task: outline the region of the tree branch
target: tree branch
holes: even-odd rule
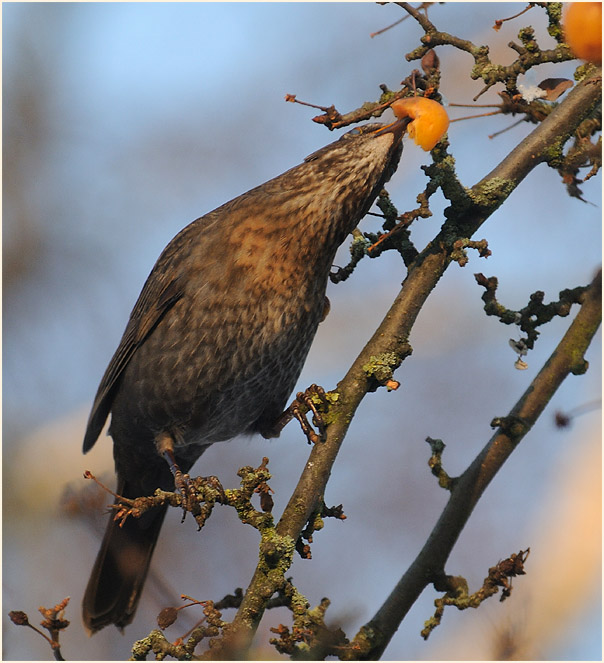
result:
[[[409,272],[396,299],[379,327],[337,387],[337,398],[330,406],[326,440],[314,445],[303,472],[276,528],[277,537],[275,542],[282,555],[279,565],[267,565],[262,553],[260,561],[233,622],[224,629],[225,637],[214,642],[207,656],[214,658],[236,658],[249,647],[269,599],[284,583],[284,571],[291,563],[295,544],[307,522],[319,506],[336,457],[356,410],[366,393],[377,388],[376,379],[366,372],[366,366],[378,359],[387,360],[393,372],[411,352],[408,338],[418,313],[450,263],[455,241],[471,236],[503,202],[536,165],[547,160],[553,145],[561,147],[583,119],[599,103],[601,96],[601,69],[597,75],[578,84],[549,116],[489,174],[467,191],[453,184],[450,197],[452,204],[445,212],[447,220],[435,239],[421,252],[409,267]],[[408,576],[405,596],[418,596],[426,585],[426,578],[415,572]],[[451,531],[457,539],[458,533],[453,522]],[[449,197],[446,181],[442,188]],[[380,610],[379,622],[384,619]]]
[[[602,275],[600,270],[586,291],[579,312],[555,350],[534,380],[507,416],[493,422],[499,429],[462,475],[455,481],[449,501],[421,551],[384,603],[369,623],[363,627],[355,639],[364,660],[374,660],[380,657],[405,616],[426,586],[444,574],[444,567],[452,549],[475,506],[490,482],[516,447],[533,426],[557,389],[569,374],[583,374],[586,369],[584,355],[601,322]]]

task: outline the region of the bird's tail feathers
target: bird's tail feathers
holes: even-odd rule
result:
[[[90,635],[110,624],[114,624],[121,629],[130,623],[133,619],[148,572],[152,556],[166,512],[167,507],[158,507],[141,519],[129,517],[121,525],[112,518],[109,522],[84,595],[82,607],[83,621]],[[117,487],[120,495],[129,495],[128,486],[124,484]]]

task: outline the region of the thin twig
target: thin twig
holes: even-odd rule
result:
[[[482,113],[470,116],[465,116],[451,119],[450,122],[451,123],[459,121],[477,118],[497,115],[502,113],[501,109],[496,111]]]
[[[376,36],[380,35],[394,27],[398,25],[410,17],[407,15],[399,19],[393,23],[375,32],[371,33],[370,34],[370,38],[374,38]]]

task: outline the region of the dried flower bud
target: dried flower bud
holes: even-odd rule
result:
[[[544,99],[548,101],[554,101],[564,92],[568,89],[573,86],[573,82],[571,80],[563,78],[548,78],[541,81],[537,86],[546,92]]]
[[[174,607],[169,607],[162,609],[157,618],[158,625],[162,630],[167,628],[175,622],[178,616],[178,609]]]
[[[272,512],[274,506],[274,502],[269,492],[268,491],[264,491],[260,493],[260,505],[263,512],[268,513]]]
[[[29,621],[28,616],[25,612],[21,611],[9,611],[8,615],[12,622],[16,625],[29,625]]]
[[[429,49],[422,58],[421,63],[422,70],[427,74],[429,74],[438,69],[440,64],[439,59],[434,49]]]

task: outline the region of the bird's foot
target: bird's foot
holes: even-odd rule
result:
[[[183,514],[182,520],[184,521],[187,511],[193,511],[193,507],[195,503],[194,494],[195,492],[191,482],[189,474],[183,473],[175,458],[174,449],[174,441],[172,435],[168,433],[163,433],[156,438],[156,444],[158,451],[166,461],[174,478],[175,489],[180,493],[182,502]]]
[[[320,386],[313,384],[303,392],[298,392],[295,399],[280,417],[275,428],[279,427],[279,431],[293,418],[297,419],[309,443],[314,444],[324,440],[326,426],[322,415],[320,411],[321,406],[327,402],[326,395],[324,389]],[[306,416],[309,411],[313,416],[312,421],[318,432],[313,429]]]

